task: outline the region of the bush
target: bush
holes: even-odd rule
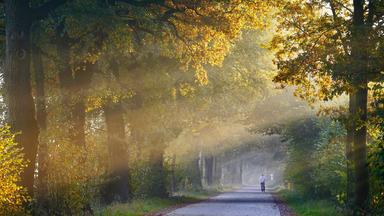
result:
[[[309,118],[296,121],[289,125],[284,132],[283,136],[288,142],[288,162],[285,173],[286,179],[294,185],[294,189],[304,197],[320,199],[326,199],[331,200],[338,204],[343,204],[345,197],[345,191],[347,182],[346,175],[345,143],[344,140],[346,132],[343,126],[340,122],[326,118]]]
[[[48,185],[49,215],[83,215],[86,213],[92,214],[93,210],[92,205],[99,203],[100,197],[100,186],[104,180],[103,175],[105,171],[104,167],[96,161],[103,161],[99,158],[100,152],[96,145],[88,144],[86,148],[77,146],[70,143],[62,142],[59,144],[50,144],[48,151],[50,156],[48,160],[48,180],[47,178]]]
[[[310,199],[306,199],[301,196],[303,195],[293,192],[283,190],[285,191],[280,191],[278,195],[285,202],[286,202],[296,215],[301,216],[322,216],[326,215],[339,216],[343,215],[342,211],[336,208],[335,207],[332,202],[326,200]]]
[[[24,208],[24,206],[29,200],[29,199],[24,188],[16,184],[20,181],[20,175],[26,165],[26,163],[23,157],[22,150],[14,141],[15,135],[10,132],[9,127],[1,127],[0,130],[0,192],[0,215],[26,215],[27,213]]]
[[[373,215],[384,215],[384,171],[384,135],[382,135],[370,145],[369,159],[368,161],[370,166],[371,174],[370,179],[371,203],[370,210]]]
[[[316,151],[313,157],[315,166],[313,175],[316,192],[316,196],[333,200],[342,204],[345,200],[345,189],[347,186],[347,181],[345,147],[344,137],[346,132],[342,125],[339,122],[328,119],[322,119],[318,124],[320,129],[319,138],[316,142]]]

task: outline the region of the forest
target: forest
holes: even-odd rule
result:
[[[231,216],[254,215],[286,216],[297,215],[384,215],[384,0],[84,0],[2,0],[0,6],[0,99],[0,216],[133,215],[162,215],[175,216],[210,215]],[[266,185],[267,193],[259,192],[261,185]]]

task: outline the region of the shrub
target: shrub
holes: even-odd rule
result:
[[[11,133],[8,126],[4,127],[0,127],[0,192],[0,215],[26,215],[27,213],[24,208],[24,206],[29,200],[29,199],[24,188],[16,184],[20,181],[20,175],[26,165],[26,161],[24,160],[22,150],[14,141],[15,135]]]
[[[49,215],[77,215],[92,214],[93,210],[92,205],[96,205],[98,203],[100,195],[99,189],[104,180],[102,176],[105,171],[101,165],[96,161],[102,161],[99,159],[100,151],[96,145],[89,144],[85,147],[77,146],[63,141],[58,144],[51,144],[48,150],[49,154],[48,165],[48,181]]]

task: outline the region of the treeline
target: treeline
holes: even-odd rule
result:
[[[5,15],[2,19],[3,35],[3,61],[2,100],[5,110],[2,122],[0,156],[1,170],[1,184],[0,215],[74,215],[93,214],[98,207],[114,202],[126,202],[133,198],[146,196],[167,197],[170,193],[168,166],[172,164],[164,153],[168,143],[185,130],[191,131],[201,125],[237,117],[253,110],[244,103],[264,97],[269,91],[262,91],[269,81],[267,73],[271,68],[267,60],[261,57],[268,51],[255,44],[263,41],[260,31],[268,24],[261,14],[267,14],[269,8],[261,1],[250,2],[246,1],[225,2],[213,1],[130,1],[78,0],[16,1],[11,0],[1,2],[1,7]],[[249,64],[259,58],[259,65]],[[238,40],[246,28],[242,41]]]
[[[323,110],[342,123],[346,133],[346,179],[345,204],[356,212],[369,213],[369,206],[382,206],[383,172],[383,11],[383,0],[369,1],[289,1],[236,0],[226,1],[85,0],[6,0],[0,2],[5,17],[1,18],[3,55],[2,60],[2,125],[0,186],[2,194],[0,214],[11,215],[27,211],[39,215],[68,215],[92,213],[96,204],[126,201],[141,194],[164,197],[168,195],[167,166],[172,163],[165,151],[168,144],[186,130],[194,134],[206,124],[219,124],[225,121],[257,122],[263,113],[257,102],[266,99],[273,85],[269,81],[272,77],[271,55],[255,43],[268,41],[260,36],[265,28],[276,24],[270,48],[274,51],[278,74],[273,80],[283,85],[296,85],[296,94],[310,102],[325,101],[344,95],[349,95],[349,106]],[[321,151],[305,140],[308,145],[302,151]],[[266,133],[279,132],[278,124],[267,129]],[[269,19],[271,12],[275,13],[273,22]],[[324,191],[324,196],[334,194]],[[260,131],[259,124],[254,129]]]
[[[288,123],[282,131],[282,137],[287,145],[287,150],[288,158],[285,170],[285,180],[289,190],[296,194],[296,199],[308,200],[324,200],[331,201],[336,209],[342,213],[348,215],[353,213],[353,207],[348,204],[347,194],[348,186],[348,174],[346,152],[346,137],[347,133],[345,128],[341,122],[327,117],[319,117],[314,116],[310,117],[297,119]],[[383,187],[383,182],[381,176],[375,174],[376,170],[381,169],[377,164],[377,158],[373,157],[378,153],[376,144],[377,140],[369,140],[372,144],[369,149],[368,154],[368,159],[369,169],[372,171],[369,177],[369,184],[371,189],[370,194],[372,201],[368,203],[366,215],[379,215],[383,214],[383,199],[382,195]]]
[[[273,40],[271,45],[276,51],[276,62],[279,74],[274,79],[283,85],[296,85],[296,94],[313,104],[319,101],[328,101],[343,95],[348,95],[348,106],[337,108],[323,108],[324,113],[328,114],[342,123],[346,131],[345,146],[346,156],[345,160],[346,174],[345,202],[348,209],[352,209],[353,213],[365,215],[370,214],[370,206],[382,206],[383,176],[381,171],[383,167],[382,153],[383,115],[383,33],[383,8],[384,2],[380,0],[374,1],[357,0],[353,1],[313,1],[304,3],[299,1],[287,2],[276,18],[280,20],[278,29],[279,33]],[[314,150],[315,143],[299,139],[298,141],[307,144],[301,151]],[[303,153],[303,157],[309,159],[312,155]],[[296,149],[300,155],[301,150]]]

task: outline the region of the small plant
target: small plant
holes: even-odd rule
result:
[[[15,134],[10,133],[10,127],[6,126],[0,128],[0,192],[0,215],[27,215],[27,213],[23,206],[29,202],[29,198],[26,193],[25,189],[17,184],[21,180],[20,176],[23,170],[27,166],[23,156],[22,149],[15,142]]]

